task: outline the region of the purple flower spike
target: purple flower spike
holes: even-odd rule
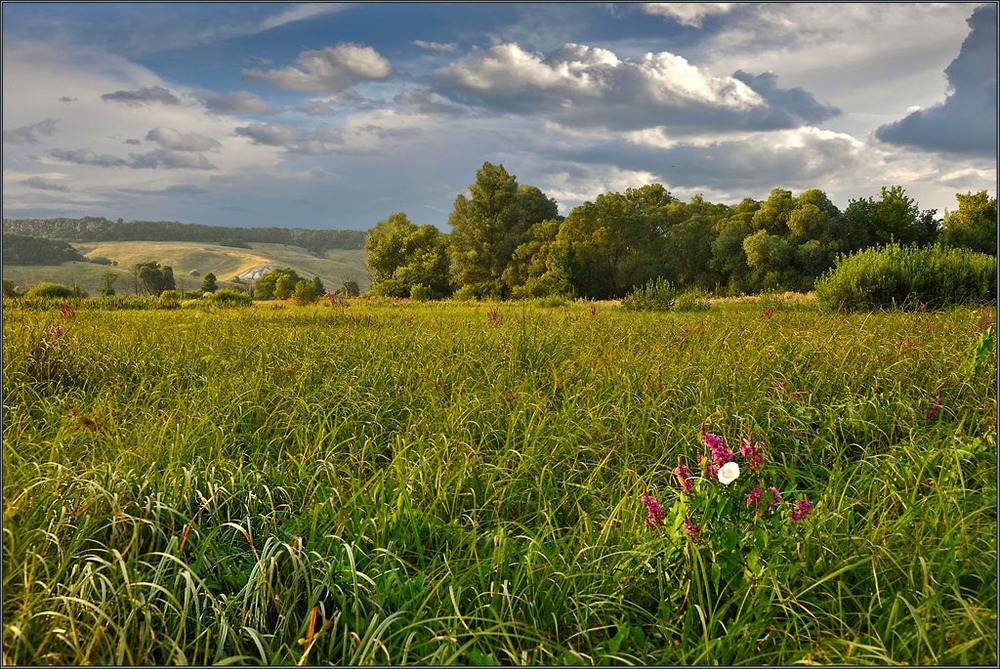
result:
[[[938,392],[935,403],[927,410],[922,412],[924,420],[931,420],[937,417],[938,413],[942,406],[942,396]]]
[[[700,530],[700,524],[694,523],[694,524],[686,521],[682,524],[683,529],[689,532],[691,539],[696,541]]]
[[[800,522],[803,518],[811,513],[811,505],[806,495],[803,498],[794,502],[791,516],[791,520],[796,523]]]
[[[664,513],[661,504],[654,497],[643,495],[640,500],[647,506],[647,518],[645,522],[646,527],[653,528],[664,522]]]
[[[769,510],[773,512],[774,508],[780,503],[780,494],[777,488],[773,486],[768,488],[773,494],[773,498],[769,501],[768,506]]]
[[[681,461],[680,456],[678,459],[678,465],[674,472],[680,483],[683,491],[688,493],[693,492],[694,489],[689,470]]]
[[[763,448],[759,444],[755,444],[750,440],[741,444],[740,453],[746,460],[747,465],[751,471],[757,471],[763,466],[764,458]]]
[[[721,437],[712,433],[707,433],[702,430],[701,437],[703,442],[709,449],[716,469],[720,468],[733,459],[733,452],[725,446],[724,442]]]

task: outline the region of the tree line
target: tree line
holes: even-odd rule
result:
[[[168,221],[112,221],[103,217],[84,217],[79,218],[17,219],[3,219],[3,235],[15,234],[77,242],[134,241],[185,241],[216,244],[246,248],[249,243],[272,243],[299,246],[318,256],[331,249],[363,249],[366,233],[362,231],[326,229],[322,230],[274,227],[226,227]]]
[[[450,235],[431,225],[416,225],[402,212],[395,213],[369,230],[364,246],[373,278],[372,293],[389,296],[538,297],[558,294],[593,299],[618,299],[654,280],[665,279],[681,289],[697,289],[718,294],[749,294],[767,290],[808,290],[839,256],[886,244],[964,247],[996,256],[997,243],[996,200],[985,192],[957,194],[958,208],[938,220],[935,210],[922,210],[901,186],[882,187],[878,196],[851,200],[841,212],[821,189],[808,189],[797,195],[776,187],[763,202],[747,198],[734,205],[710,203],[697,194],[688,203],[677,199],[660,183],[602,194],[560,217],[557,203],[535,186],[521,184],[501,166],[486,162],[477,172],[468,196],[459,194],[449,217]]]

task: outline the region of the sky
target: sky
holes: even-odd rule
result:
[[[6,2],[2,5],[3,217],[103,216],[113,220],[169,220],[227,226],[270,226],[367,230],[396,211],[448,232],[448,216],[485,161],[501,164],[523,184],[535,185],[558,203],[561,215],[601,194],[658,182],[685,202],[698,193],[711,202],[736,204],[746,197],[764,200],[772,189],[822,189],[841,210],[853,199],[877,197],[883,186],[901,185],[922,210],[955,211],[955,194],[985,190],[997,196],[997,3],[28,3]]]

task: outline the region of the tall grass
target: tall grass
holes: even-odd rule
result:
[[[717,304],[703,313],[637,313],[588,302],[556,309],[510,304],[352,303],[348,306],[266,309],[138,311],[78,308],[74,315],[5,307],[3,327],[3,653],[10,663],[493,664],[933,664],[996,663],[996,422],[994,310],[955,309],[933,313],[825,314],[810,306],[764,308],[753,302]],[[675,512],[683,503],[671,474],[679,456],[694,453],[700,428],[761,440],[784,479],[815,501],[814,513],[799,525],[784,524],[753,574],[720,580],[718,555],[687,537]],[[647,531],[641,494],[655,492],[671,512],[669,528]]]

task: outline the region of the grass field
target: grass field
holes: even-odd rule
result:
[[[99,295],[102,277],[109,270],[120,275],[114,287],[118,294],[135,294],[133,267],[140,262],[155,261],[172,267],[178,287],[190,291],[200,288],[204,275],[211,272],[216,275],[220,285],[224,285],[241,272],[263,265],[289,266],[308,279],[318,275],[329,289],[337,289],[347,278],[357,281],[362,291],[370,286],[371,280],[365,263],[366,253],[363,249],[348,250],[340,249],[329,250],[322,259],[299,247],[279,244],[254,243],[247,249],[192,242],[104,242],[74,245],[87,257],[105,257],[118,262],[117,267],[83,262],[72,262],[59,265],[3,266],[3,276],[23,288],[45,281],[71,286],[77,284],[91,295]],[[193,270],[199,273],[198,278],[190,275]]]
[[[78,302],[74,312],[30,310],[5,301],[3,325],[3,655],[5,663],[516,664],[995,664],[997,660],[997,497],[995,309],[844,315],[819,312],[812,300],[718,302],[700,313],[628,313],[611,304],[572,303],[559,309],[529,305],[351,301],[346,307],[263,305],[231,310],[103,311]],[[722,437],[744,469],[729,487],[698,475],[702,430]],[[744,498],[755,480],[780,490],[781,503],[756,515]],[[743,439],[763,448],[764,465],[754,471],[738,451]],[[692,471],[694,491],[683,493],[674,472],[680,458]],[[648,494],[663,505],[657,518],[641,499]],[[802,499],[811,501],[808,516],[792,518]]]

